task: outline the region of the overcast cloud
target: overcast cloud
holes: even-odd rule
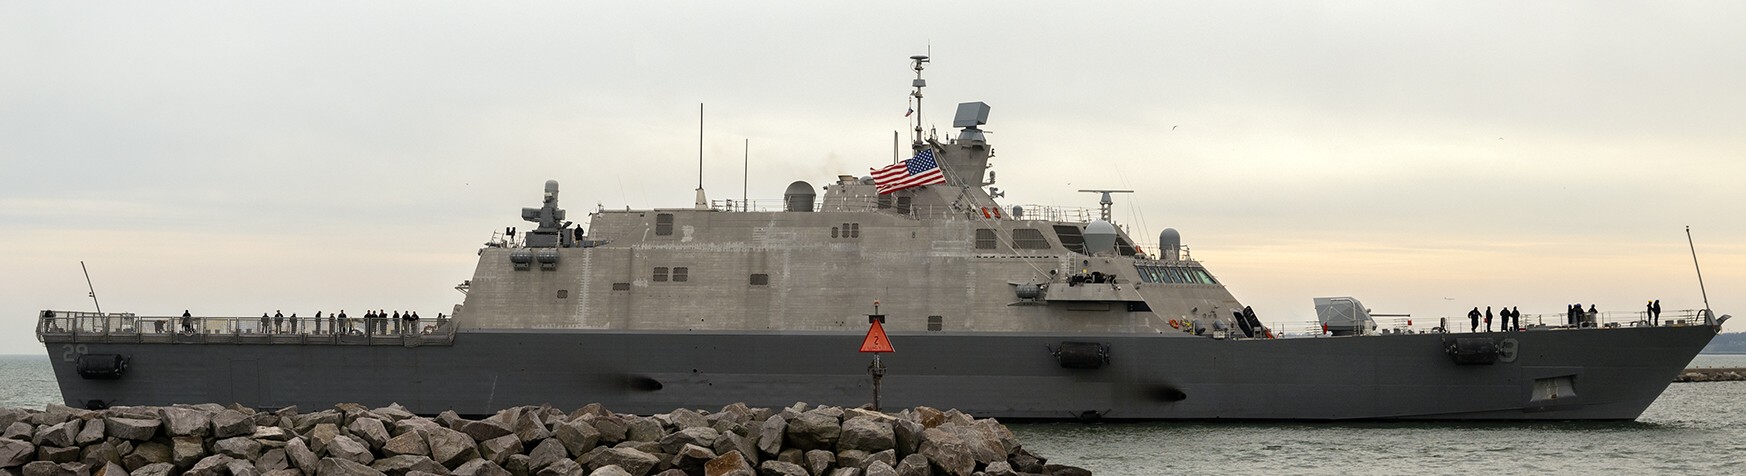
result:
[[[1669,310],[1703,307],[1682,227],[1692,225],[1714,309],[1746,315],[1746,133],[1746,4],[1690,2],[1187,2],[1074,3],[647,2],[515,5],[417,2],[307,4],[6,2],[0,11],[0,247],[0,353],[43,353],[30,332],[38,309],[89,310],[78,262],[87,262],[106,311],[218,315],[375,308],[446,312],[463,297],[451,287],[472,275],[475,248],[537,200],[544,179],[560,180],[567,209],[689,206],[695,184],[697,103],[707,103],[705,186],[714,199],[740,196],[742,143],[751,139],[750,197],[775,199],[790,180],[821,182],[890,162],[892,131],[904,129],[909,55],[933,52],[925,114],[946,128],[953,103],[987,101],[999,180],[1008,204],[1096,205],[1080,188],[1134,188],[1116,215],[1145,244],[1172,226],[1239,299],[1271,321],[1313,318],[1310,297],[1353,294],[1378,312],[1410,313],[1426,322],[1480,305],[1519,305],[1525,313],[1556,312],[1567,302],[1597,303],[1602,310],[1633,310],[1658,297]]]

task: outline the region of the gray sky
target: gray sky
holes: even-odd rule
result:
[[[514,5],[401,2],[260,5],[229,2],[90,5],[59,2],[5,2],[0,12],[0,247],[0,353],[41,353],[30,328],[37,309],[90,309],[78,263],[86,260],[107,312],[226,315],[376,308],[445,312],[463,297],[451,287],[472,275],[475,248],[537,201],[543,180],[558,179],[567,209],[689,206],[695,184],[697,103],[708,103],[706,187],[715,199],[741,195],[741,141],[751,138],[750,196],[775,199],[790,180],[820,182],[889,162],[892,130],[904,129],[909,55],[933,51],[926,114],[944,129],[955,102],[987,101],[1000,183],[1008,204],[1096,205],[1080,188],[1135,188],[1119,201],[1117,219],[1148,244],[1166,226],[1179,229],[1193,253],[1266,320],[1312,319],[1312,296],[1355,295],[1378,312],[1410,313],[1426,322],[1479,305],[1518,305],[1525,313],[1558,312],[1568,302],[1598,303],[1603,310],[1634,310],[1656,297],[1670,310],[1702,307],[1682,227],[1692,225],[1714,309],[1746,315],[1746,171],[1745,4],[1734,2],[1171,3],[1146,1],[1063,6],[1058,2],[896,4],[662,2]]]

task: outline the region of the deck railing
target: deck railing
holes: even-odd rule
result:
[[[348,317],[342,320],[336,316],[283,318],[263,317],[210,317],[138,316],[132,313],[100,313],[76,311],[43,311],[39,315],[36,333],[41,342],[189,343],[264,344],[339,344],[362,345],[448,345],[453,343],[456,328],[450,318],[408,320],[389,318]]]
[[[1004,207],[998,211],[992,208],[985,210],[979,207],[921,206],[901,206],[892,202],[881,203],[879,199],[871,197],[857,200],[847,199],[833,204],[833,208],[845,211],[869,211],[882,210],[917,218],[946,218],[951,217],[1015,219],[1011,215],[1012,206]],[[1088,208],[1041,205],[1018,205],[1023,214],[1016,219],[1066,222],[1089,222],[1097,216]],[[726,199],[710,201],[712,210],[727,212],[768,212],[785,210],[786,202],[780,199],[755,199],[747,200]],[[813,211],[823,211],[824,201],[817,201],[812,204]]]
[[[1576,325],[1569,324],[1569,319],[1565,313],[1545,313],[1525,314],[1521,317],[1520,324],[1523,331],[1534,330],[1637,327],[1647,327],[1651,325],[1648,314],[1642,311],[1597,312],[1591,320],[1585,312]],[[1374,318],[1378,328],[1370,335],[1384,334],[1427,333],[1439,332],[1441,321],[1446,319],[1449,333],[1469,333],[1471,325],[1466,315],[1455,317],[1431,318]],[[1319,321],[1289,321],[1262,322],[1283,337],[1317,337],[1326,335]],[[1678,326],[1701,325],[1707,323],[1699,309],[1685,309],[1663,312],[1657,321],[1658,326]],[[1502,331],[1504,324],[1501,317],[1494,312],[1492,331]],[[1478,327],[1479,332],[1485,332],[1486,326],[1482,317]]]

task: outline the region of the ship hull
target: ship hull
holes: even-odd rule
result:
[[[890,336],[897,352],[879,356],[888,371],[881,384],[881,404],[892,409],[922,405],[959,409],[981,416],[1036,419],[1261,419],[1316,420],[1366,419],[1631,420],[1642,413],[1716,332],[1710,326],[1565,330],[1472,334],[1429,334],[1262,340],[1220,340],[1172,335],[1070,335],[925,332]],[[268,409],[294,405],[308,409],[349,401],[374,406],[397,402],[419,413],[488,414],[509,406],[546,403],[565,409],[598,402],[615,411],[648,414],[679,408],[713,408],[738,401],[757,406],[787,406],[794,402],[854,406],[872,402],[871,354],[856,353],[863,336],[840,333],[666,332],[533,330],[459,332],[451,345],[399,346],[364,345],[47,342],[65,403],[78,407],[223,402]],[[1514,351],[1490,365],[1459,365],[1443,350],[1447,341],[1460,337],[1488,337]],[[131,365],[119,379],[86,379],[75,369],[76,353],[126,355]],[[1065,368],[1053,352],[1067,341],[1108,345],[1108,361],[1097,368]]]

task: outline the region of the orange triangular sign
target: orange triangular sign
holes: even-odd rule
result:
[[[874,353],[889,352],[895,352],[889,341],[880,323],[874,320],[861,346],[859,351],[865,353],[870,352]]]

